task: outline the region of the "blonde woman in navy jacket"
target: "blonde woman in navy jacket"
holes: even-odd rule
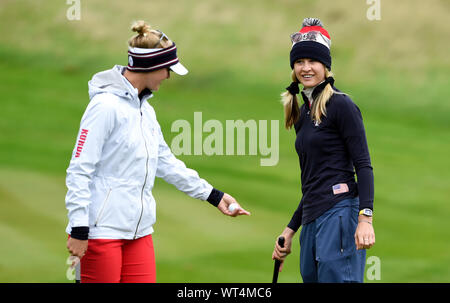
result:
[[[301,172],[302,198],[289,223],[281,235],[285,237],[285,245],[281,248],[276,242],[272,258],[283,262],[291,250],[292,238],[301,226],[300,243],[300,272],[304,282],[364,282],[365,249],[371,248],[375,242],[375,233],[372,225],[373,215],[374,181],[369,152],[361,112],[354,102],[345,94],[340,92],[334,85],[334,79],[331,73],[330,36],[319,19],[308,18],[303,21],[302,30],[290,36],[293,44],[290,54],[290,63],[292,70],[292,82],[283,95],[286,129],[294,128],[296,132],[295,147],[299,157]],[[303,104],[299,106],[297,96],[300,92],[299,83],[304,87],[301,93]]]

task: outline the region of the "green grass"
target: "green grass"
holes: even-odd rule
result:
[[[365,19],[366,2],[343,1],[331,4],[325,1],[281,1],[275,6],[273,1],[259,1],[256,8],[251,1],[152,1],[152,9],[144,12],[134,0],[110,3],[102,0],[82,1],[82,20],[69,22],[65,17],[67,4],[19,0],[0,3],[0,159],[0,274],[0,282],[66,282],[67,260],[65,227],[67,218],[64,201],[66,191],[64,179],[81,117],[88,102],[87,83],[94,73],[125,62],[126,40],[131,36],[128,27],[132,20],[142,18],[160,27],[177,43],[182,61],[190,71],[187,77],[172,76],[150,102],[155,109],[168,144],[176,134],[170,132],[172,123],[179,118],[193,123],[194,112],[202,112],[203,120],[216,119],[225,124],[225,120],[279,120],[279,163],[274,167],[260,167],[260,156],[179,156],[183,161],[216,187],[231,194],[253,214],[249,217],[227,218],[207,203],[190,198],[162,180],[156,180],[157,220],[154,235],[158,282],[270,282],[273,268],[271,257],[274,241],[287,224],[301,197],[299,164],[293,144],[294,134],[282,128],[283,115],[278,95],[289,83],[289,34],[297,29],[303,17],[320,16],[332,36],[333,71],[336,76],[336,86],[351,95],[363,113],[375,177],[375,219],[376,245],[366,254],[379,257],[381,262],[381,282],[450,282],[450,244],[449,201],[450,193],[450,122],[448,41],[438,37],[449,37],[450,26],[444,22],[448,5],[442,1],[428,1],[424,10],[422,1],[382,2],[382,21],[371,22]],[[292,251],[279,282],[301,282],[299,271],[299,244],[296,236]],[[161,15],[161,11],[170,11],[169,16]]]

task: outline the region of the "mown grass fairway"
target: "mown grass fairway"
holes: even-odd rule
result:
[[[256,1],[182,1],[136,1],[81,0],[81,21],[70,21],[65,17],[68,6],[65,1],[24,0],[3,0],[0,4],[0,246],[0,282],[67,282],[66,245],[65,175],[82,115],[88,103],[87,82],[95,72],[111,68],[115,64],[126,65],[126,42],[131,35],[130,25],[133,20],[143,19],[161,29],[176,42],[180,59],[190,72],[185,78],[173,74],[150,101],[156,112],[168,145],[177,134],[170,131],[174,120],[185,119],[193,125],[194,112],[202,112],[203,120],[215,119],[225,124],[225,120],[279,120],[279,162],[276,166],[260,167],[261,155],[225,156],[185,155],[178,157],[216,187],[233,195],[253,216],[228,219],[206,202],[192,199],[161,180],[156,181],[154,192],[157,202],[157,221],[154,234],[158,282],[271,282],[273,266],[271,256],[275,239],[288,223],[301,198],[299,163],[294,147],[295,133],[283,130],[283,113],[278,96],[290,82],[289,54],[290,46],[289,34],[299,29],[304,17],[320,17],[332,38],[333,70],[338,88],[351,95],[363,113],[375,177],[374,225],[377,243],[366,255],[379,257],[381,264],[381,280],[368,282],[450,282],[450,159],[449,46],[450,26],[447,20],[450,8],[447,1],[381,1],[381,21],[370,21],[366,19],[367,1]],[[300,282],[298,236],[280,277],[278,282]]]

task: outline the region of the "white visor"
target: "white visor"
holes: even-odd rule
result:
[[[170,66],[170,69],[174,72],[179,75],[185,75],[189,72],[188,71],[182,64],[178,62],[178,63],[175,64]]]

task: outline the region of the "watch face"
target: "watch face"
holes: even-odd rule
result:
[[[364,209],[363,212],[364,215],[368,216],[372,216],[372,210],[368,209]]]

